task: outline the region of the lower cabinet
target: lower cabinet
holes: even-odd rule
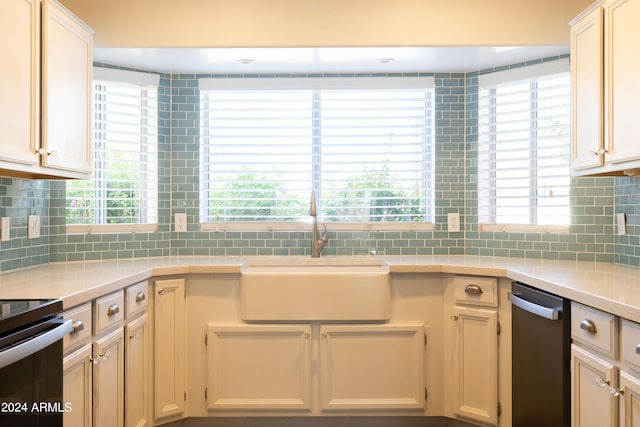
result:
[[[499,425],[500,409],[498,386],[499,382],[498,369],[498,337],[500,332],[498,320],[498,280],[492,277],[455,276],[450,287],[452,302],[451,310],[447,312],[450,327],[446,329],[447,339],[447,355],[450,359],[444,364],[451,376],[449,387],[450,407],[452,416],[489,425]]]
[[[299,325],[207,325],[207,349],[208,371],[206,394],[207,408],[211,410],[279,410],[298,411],[302,414],[311,412],[314,399],[312,384],[319,382],[319,399],[321,412],[409,409],[423,410],[425,406],[424,363],[425,342],[423,325],[320,325],[319,329],[307,324]]]
[[[321,325],[320,330],[320,405],[322,411],[362,410],[381,409],[425,409],[424,365],[425,335],[423,325]]]
[[[572,320],[572,359],[571,363],[572,375],[572,427],[640,427],[640,324],[623,319],[611,314],[572,302],[571,312]]]
[[[619,406],[620,426],[627,427],[640,427],[640,379],[627,373],[628,372],[620,371],[620,389],[622,390],[622,394],[620,397]]]
[[[615,365],[575,345],[572,345],[572,421],[574,426],[587,427],[613,427],[617,425],[618,419],[617,399],[610,391],[609,387],[617,387],[617,369]]]
[[[148,282],[141,282],[129,287],[124,291],[117,291],[64,312],[63,318],[73,320],[73,332],[64,338],[63,381],[63,400],[71,405],[71,410],[63,414],[63,424],[68,427],[139,427],[150,426],[150,365],[151,361],[146,294],[148,290]],[[135,292],[129,302],[125,302],[125,295]],[[125,307],[128,314],[124,316]]]
[[[153,348],[154,360],[154,416],[156,420],[172,416],[178,416],[184,413],[186,396],[185,373],[186,334],[185,325],[185,279],[175,279],[159,280],[155,282],[154,313],[154,344]]]
[[[125,370],[124,374],[125,384],[125,427],[143,427],[151,425],[149,414],[150,402],[148,388],[150,377],[150,349],[148,344],[149,340],[148,315],[145,314],[126,324],[124,330]]]
[[[93,345],[93,423],[94,427],[110,426],[108,427],[123,426],[124,416],[124,352],[123,329],[120,328],[95,341]]]
[[[464,307],[456,307],[452,319],[455,323],[454,346],[452,365],[453,407],[456,415],[494,425],[498,425],[498,352],[497,331],[498,325],[497,314],[495,310],[480,309]]]
[[[63,426],[81,426],[90,427],[92,419],[92,344],[87,344],[67,356],[63,359],[63,402],[71,404],[71,410],[63,412]]]
[[[240,326],[219,326],[209,325],[207,336],[207,354],[209,369],[207,384],[206,399],[208,409],[240,409],[244,410],[267,409],[280,409],[306,411],[311,410],[311,327],[307,325],[262,325]]]

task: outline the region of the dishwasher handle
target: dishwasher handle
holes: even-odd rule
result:
[[[509,299],[513,305],[526,311],[541,317],[551,320],[560,320],[560,314],[562,310],[555,308],[551,308],[542,306],[526,300],[510,292],[508,295]]]

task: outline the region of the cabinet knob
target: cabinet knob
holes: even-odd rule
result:
[[[449,318],[453,321],[455,321],[459,320],[459,316],[455,315],[453,315]]]
[[[484,292],[480,286],[474,284],[470,284],[465,287],[465,293],[469,295],[480,295]]]
[[[586,331],[591,334],[595,335],[597,331],[595,323],[591,320],[589,319],[585,319],[580,322],[580,329],[582,329]]]
[[[146,298],[146,296],[144,292],[141,291],[136,294],[135,301],[139,303],[140,302],[144,301]]]
[[[69,333],[71,334],[74,334],[83,330],[84,330],[84,323],[80,320],[75,320],[72,322],[72,326],[73,330]]]
[[[57,155],[57,153],[55,150],[51,149],[40,148],[38,151],[38,154],[43,155],[54,157],[58,156]]]
[[[112,316],[118,313],[119,313],[120,310],[118,305],[116,304],[112,304],[108,307],[107,312],[107,316]]]

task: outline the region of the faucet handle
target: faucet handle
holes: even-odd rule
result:
[[[323,235],[321,239],[324,243],[328,242],[329,238],[328,237],[328,233],[327,229],[326,224],[322,223],[322,224],[324,231]]]

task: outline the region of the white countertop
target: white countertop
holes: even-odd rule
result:
[[[632,267],[609,263],[470,256],[457,255],[453,256],[389,256],[384,258],[389,264],[391,273],[450,273],[507,277],[620,316],[640,323],[640,269]],[[62,298],[65,309],[150,277],[203,273],[239,273],[245,258],[213,257],[164,257],[70,263],[56,263],[0,274],[0,299],[13,299]]]

